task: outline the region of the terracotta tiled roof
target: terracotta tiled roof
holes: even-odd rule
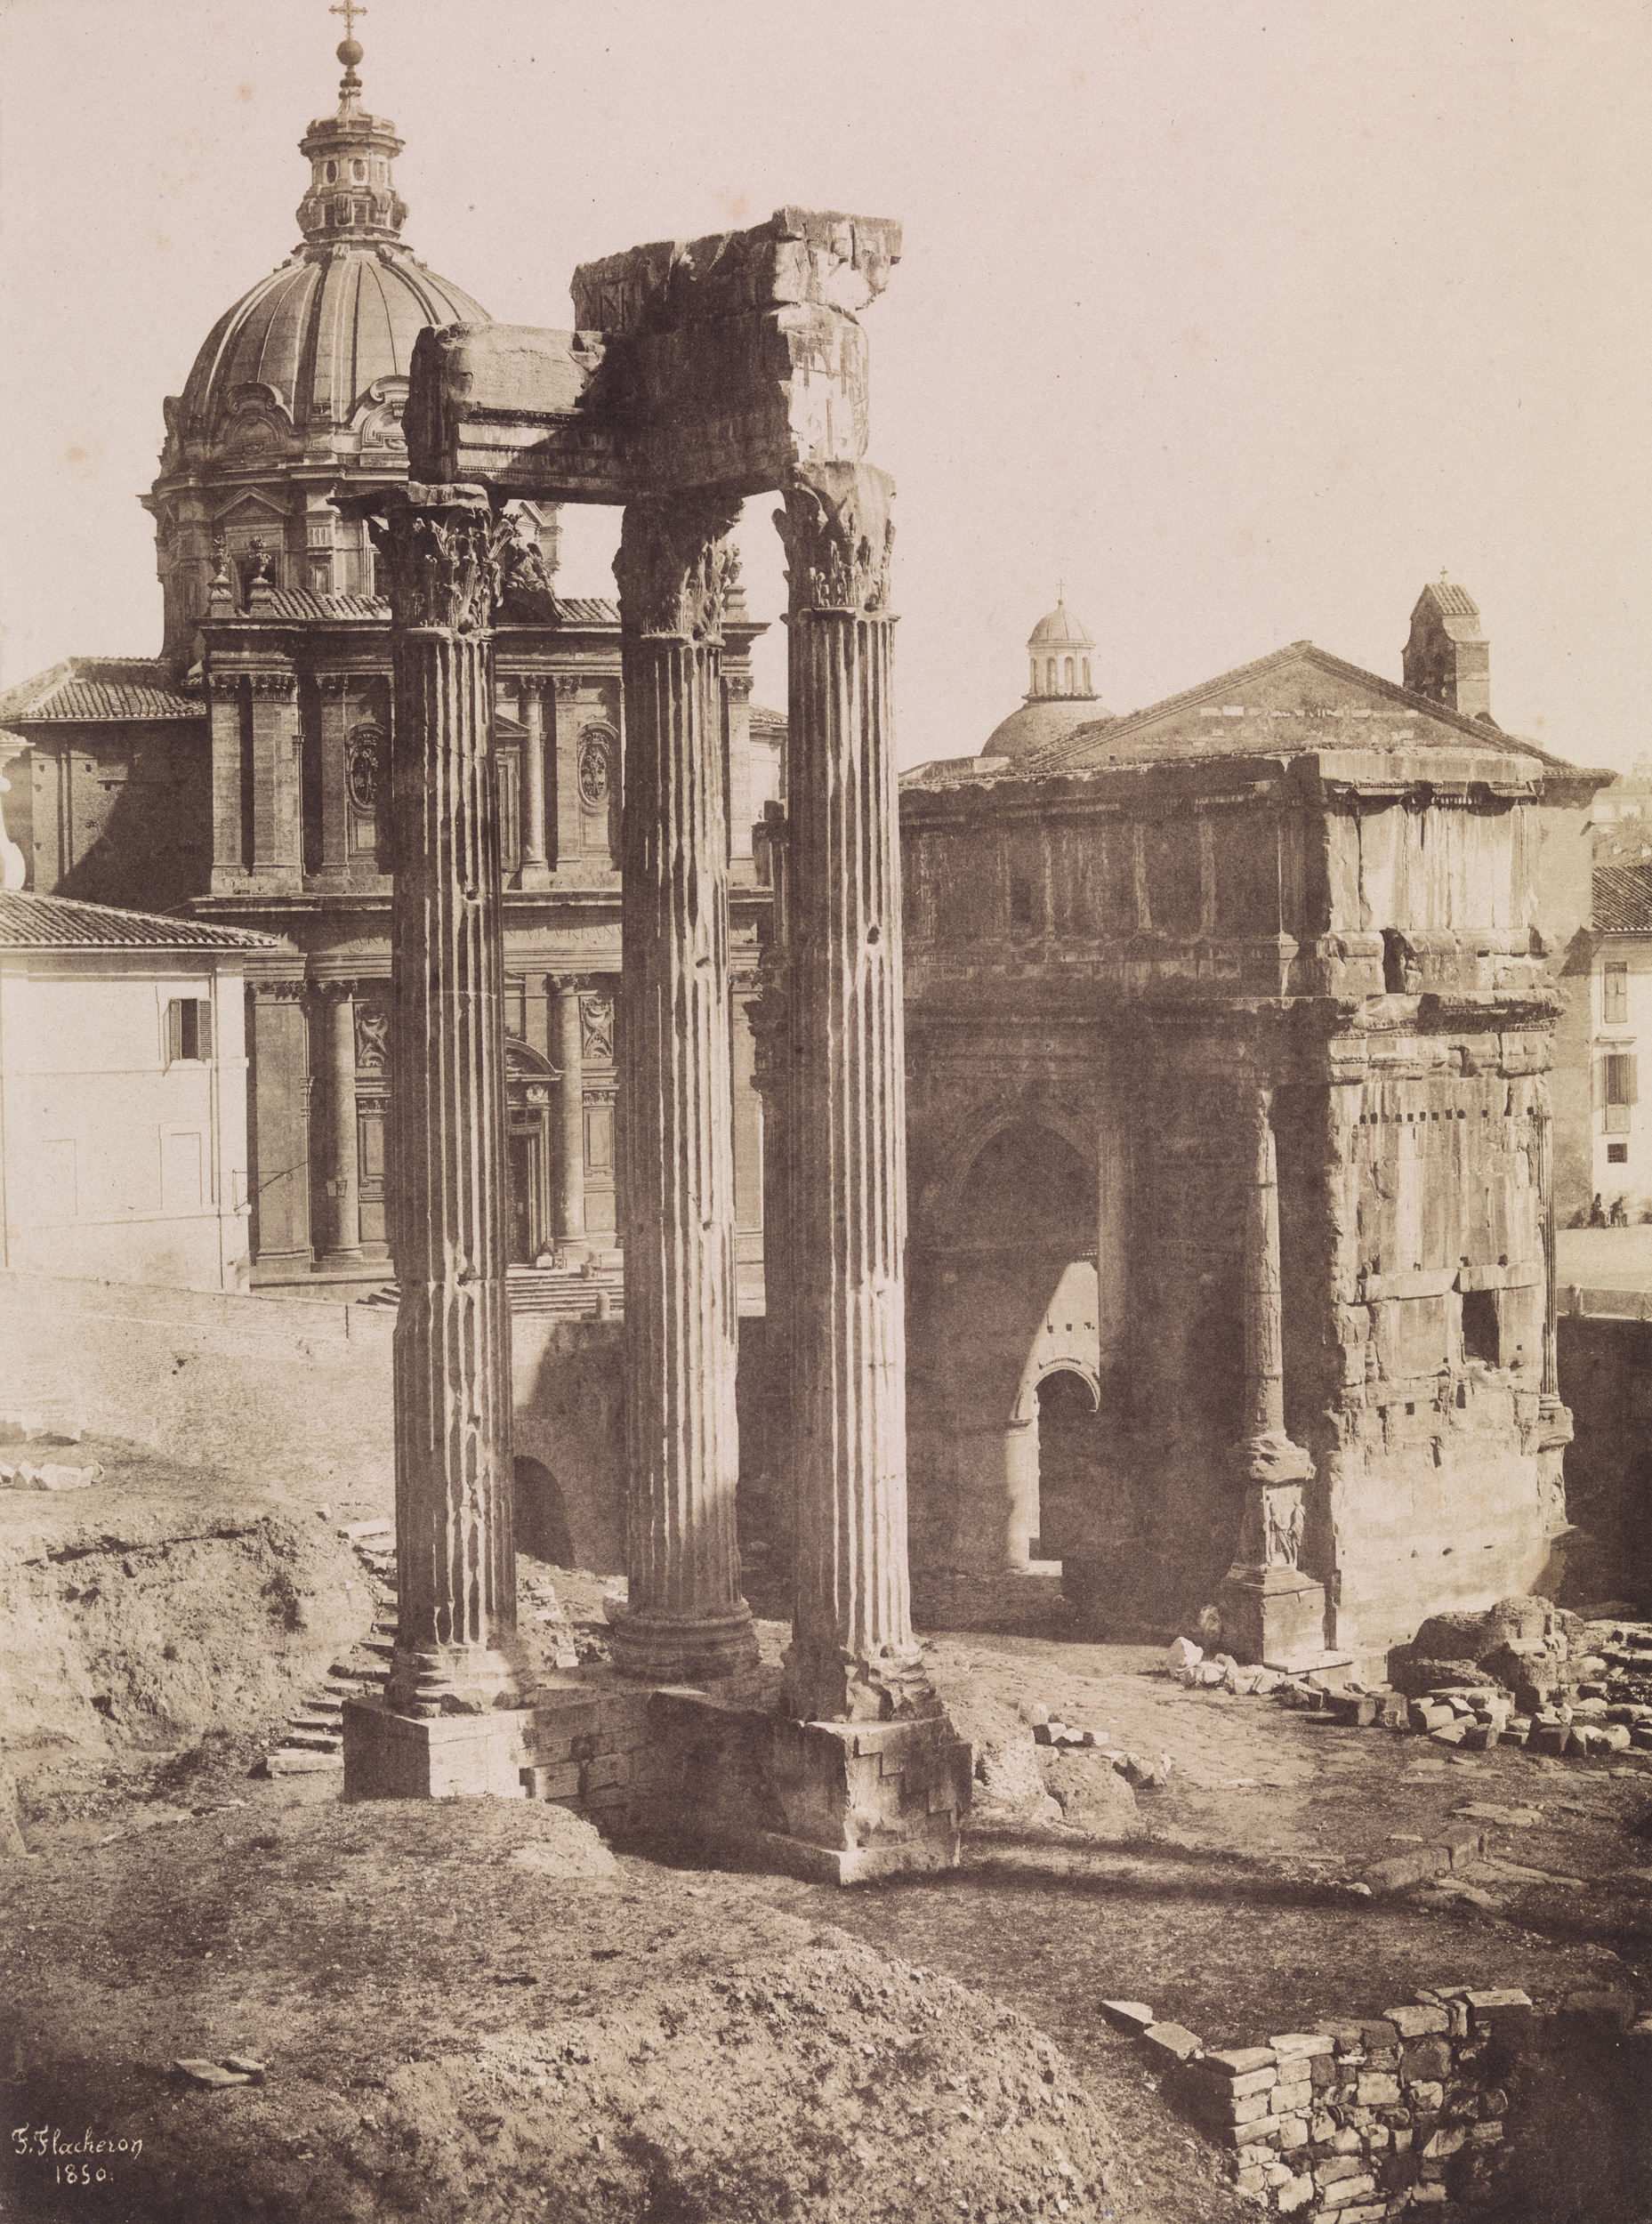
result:
[[[228,613],[231,617],[268,616],[292,621],[369,619],[389,621],[390,603],[383,598],[342,594],[323,594],[302,589],[272,589],[260,609],[246,613]]]
[[[0,891],[0,948],[68,949],[101,947],[252,949],[278,947],[278,939],[263,933],[20,891]]]
[[[1605,866],[1595,869],[1592,875],[1593,919],[1597,931],[1609,932],[1652,933],[1652,866]]]
[[[388,623],[391,612],[387,598],[319,593],[305,589],[273,588],[255,609],[225,611],[215,615],[238,624],[259,617],[289,623],[365,619]],[[617,605],[604,599],[553,597],[554,621],[564,625],[618,626]]]
[[[1422,599],[1431,599],[1439,613],[1446,616],[1479,616],[1478,606],[1464,590],[1454,583],[1443,579],[1430,584],[1424,589]]]
[[[206,715],[202,701],[182,694],[173,681],[170,667],[160,659],[72,657],[0,696],[0,720],[12,724],[197,719]]]

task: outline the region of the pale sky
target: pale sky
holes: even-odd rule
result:
[[[975,751],[1025,688],[1023,641],[1062,581],[1096,641],[1095,681],[1108,708],[1130,710],[1302,636],[1395,681],[1414,597],[1444,567],[1481,605],[1499,722],[1579,761],[1624,767],[1652,744],[1640,699],[1652,541],[1648,447],[1652,14],[1639,0],[1198,0],[987,7],[968,0],[712,0],[696,8],[649,0],[372,0],[360,23],[366,102],[407,141],[397,171],[415,252],[506,321],[567,326],[574,264],[638,242],[754,222],[783,201],[902,219],[906,257],[866,320],[873,348],[873,460],[897,478],[898,722],[902,761]],[[162,414],[215,318],[295,245],[302,129],[336,104],[338,20],[317,0],[5,0],[0,20],[6,532],[0,558],[0,679],[9,685],[69,652],[156,654],[162,627],[149,522],[134,498],[155,475]],[[610,594],[616,512],[566,512],[564,591]],[[769,501],[749,504],[742,534],[749,597],[759,616],[784,607]],[[759,648],[759,699],[785,706],[782,628]]]

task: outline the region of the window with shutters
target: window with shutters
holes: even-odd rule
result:
[[[205,1062],[212,1057],[212,1011],[209,999],[175,998],[168,1003],[166,1028],[166,1057],[168,1065],[180,1061]]]
[[[1602,987],[1602,1022],[1607,1025],[1625,1025],[1627,1021],[1627,962],[1606,962],[1603,967]]]
[[[1636,1100],[1636,1059],[1632,1053],[1608,1053],[1602,1060],[1603,1097],[1605,1112],[1605,1132],[1609,1133],[1628,1133],[1630,1126],[1630,1108]]]

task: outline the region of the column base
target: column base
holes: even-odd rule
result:
[[[664,1690],[649,1701],[649,1728],[657,1750],[669,1756],[670,1780],[661,1811],[671,1816],[669,1829],[724,1856],[752,1859],[810,1881],[845,1883],[902,1873],[944,1870],[958,1862],[963,1822],[971,1804],[973,1751],[939,1709],[927,1720],[864,1724],[796,1720],[755,1709],[729,1705],[694,1691]]]
[[[318,1263],[323,1271],[351,1267],[363,1263],[366,1258],[365,1251],[359,1245],[326,1251],[320,1255]]]
[[[528,1795],[522,1771],[538,1760],[533,1713],[517,1710],[417,1718],[399,1713],[379,1700],[351,1699],[343,1702],[343,1797],[347,1800],[375,1798],[424,1799],[480,1796],[520,1799]]]
[[[885,1650],[874,1657],[862,1658],[828,1641],[821,1641],[795,1634],[785,1657],[784,1708],[795,1721],[821,1724],[945,1720],[944,1710],[924,1672],[919,1648]]]
[[[1222,1621],[1222,1648],[1241,1661],[1286,1669],[1317,1665],[1325,1655],[1326,1588],[1292,1568],[1231,1571],[1217,1593],[1217,1607]]]
[[[741,1600],[736,1608],[719,1614],[690,1616],[674,1616],[649,1609],[633,1610],[626,1602],[611,1599],[606,1608],[612,1628],[612,1656],[616,1670],[626,1678],[659,1684],[680,1684],[717,1681],[745,1672],[757,1664],[758,1646],[749,1606]]]
[[[518,886],[522,890],[548,890],[552,884],[552,874],[547,861],[542,860],[523,861],[520,868]]]
[[[399,1715],[419,1720],[485,1716],[493,1712],[507,1712],[530,1707],[534,1697],[533,1678],[522,1657],[501,1648],[440,1647],[407,1650],[396,1647],[384,1695],[387,1705]]]

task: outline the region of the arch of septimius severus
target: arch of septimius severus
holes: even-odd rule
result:
[[[655,1741],[689,1753],[695,1796],[730,1830],[799,1842],[829,1873],[955,1858],[971,1763],[925,1680],[911,1626],[907,1554],[901,920],[890,684],[890,480],[867,462],[867,351],[859,315],[884,287],[900,245],[891,222],[786,209],[747,232],[638,248],[576,272],[576,333],[463,325],[421,334],[406,415],[411,483],[367,500],[391,600],[395,716],[394,1080],[401,1111],[395,1390],[399,1629],[386,1706],[347,1709],[348,1791],[518,1790],[590,1695],[529,1690],[516,1648],[504,1231],[499,850],[490,776],[490,632],[508,500],[623,504],[618,577],[627,726],[623,813],[623,1119],[626,1204],[629,1606],[614,1630],[617,1666],[656,1692]],[[743,1707],[757,1652],[736,1550],[736,1309],[729,1100],[727,796],[715,705],[730,531],[745,496],[778,489],[789,581],[789,799],[783,944],[765,1014],[777,1292],[792,1382],[797,1596],[780,1712]]]

